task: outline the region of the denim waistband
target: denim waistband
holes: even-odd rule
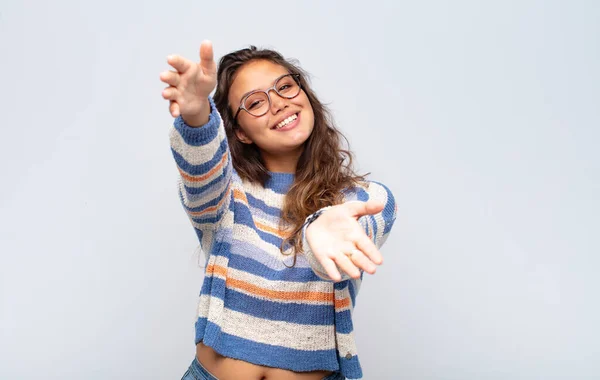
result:
[[[207,370],[202,365],[195,357],[188,370],[182,379],[183,380],[219,380]],[[322,380],[343,380],[346,378],[338,372],[335,372],[323,378]]]
[[[204,368],[197,358],[194,358],[188,370],[187,374],[192,375],[194,380],[218,380],[217,378]],[[182,380],[188,380],[185,376]],[[188,379],[191,380],[193,379]]]

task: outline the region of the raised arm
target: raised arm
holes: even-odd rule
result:
[[[200,62],[196,63],[179,56],[168,56],[168,62],[174,70],[162,72],[159,78],[170,86],[163,91],[163,97],[170,101],[169,109],[172,116],[176,118],[170,133],[171,149],[180,174],[179,191],[182,203],[195,229],[204,250],[209,252],[213,242],[216,230],[229,204],[231,192],[232,165],[226,137],[221,117],[209,95],[216,86],[216,64],[213,59],[213,52],[211,43],[205,40],[200,47]]]

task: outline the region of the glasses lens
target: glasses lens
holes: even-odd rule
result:
[[[300,87],[298,83],[292,75],[286,75],[278,80],[276,84],[276,89],[279,95],[286,98],[292,98],[298,95],[300,91]]]
[[[261,116],[268,111],[269,105],[268,98],[264,92],[256,92],[247,97],[244,104],[247,111],[251,114],[255,116]]]

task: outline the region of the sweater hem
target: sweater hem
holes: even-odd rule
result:
[[[305,372],[321,370],[332,371],[340,371],[337,349],[308,351],[294,349],[262,343],[252,341],[222,332],[221,327],[201,317],[196,321],[196,333],[195,344],[202,342],[223,356],[244,361],[258,365],[289,370],[296,372]]]

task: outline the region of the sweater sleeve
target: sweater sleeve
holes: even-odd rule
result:
[[[170,133],[171,150],[181,177],[178,184],[180,199],[200,241],[202,249],[206,252],[210,252],[213,244],[216,231],[229,205],[231,194],[231,186],[232,170],[231,157],[225,132],[222,121],[213,100],[209,98],[211,109],[208,122],[200,127],[191,127],[186,124],[181,117],[176,118]]]
[[[397,213],[397,206],[393,195],[389,189],[384,185],[376,182],[369,182],[367,190],[360,189],[356,192],[351,193],[346,199],[346,202],[375,200],[385,204],[384,208],[380,213],[373,215],[366,215],[359,218],[358,221],[363,228],[365,233],[371,239],[378,249],[382,247],[388,236],[395,221]],[[323,279],[331,281],[323,267],[319,262],[312,251],[306,237],[306,231],[308,224],[303,227],[302,237],[303,245],[302,243],[303,252],[316,275]],[[350,276],[340,270],[342,281],[350,279]],[[360,270],[362,278],[362,270]]]

